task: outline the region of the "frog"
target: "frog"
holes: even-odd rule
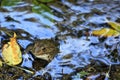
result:
[[[56,41],[52,39],[44,39],[40,40],[41,39],[37,40],[36,40],[31,44],[27,47],[27,51],[29,51],[37,58],[43,59],[49,62],[55,57],[55,54],[56,56],[58,52],[59,54],[59,45],[58,41]]]

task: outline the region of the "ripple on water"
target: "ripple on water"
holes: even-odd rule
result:
[[[22,32],[18,30],[20,29],[28,34],[22,34],[19,36],[23,37],[26,37],[29,33],[29,37],[23,39],[25,40],[19,39],[18,40],[19,44],[25,49],[32,42],[28,40],[31,39],[40,39],[53,38],[58,37],[60,44],[60,48],[59,46],[60,51],[50,63],[44,68],[36,71],[36,75],[43,75],[48,72],[55,79],[61,77],[65,74],[71,74],[72,72],[76,72],[77,67],[78,68],[83,68],[91,63],[91,60],[103,62],[105,64],[109,66],[111,64],[120,64],[119,56],[120,50],[120,41],[119,37],[115,37],[103,38],[90,35],[85,35],[94,29],[99,29],[105,27],[109,28],[111,26],[109,26],[105,24],[107,20],[114,21],[118,20],[120,16],[119,10],[120,11],[119,5],[120,1],[118,0],[111,1],[107,0],[100,0],[102,1],[94,0],[76,0],[78,1],[70,0],[66,0],[56,1],[53,3],[38,3],[43,5],[42,6],[35,3],[31,0],[25,0],[21,2],[14,2],[14,4],[10,6],[11,5],[3,4],[2,2],[2,7],[0,11],[0,25],[1,31],[3,28],[3,30],[0,34],[1,34],[0,38],[4,38],[7,39],[5,31],[9,32],[17,30],[16,32],[20,34]],[[32,55],[28,53],[29,54],[23,54],[23,63],[20,65],[23,67],[33,68],[33,65],[34,59]],[[12,20],[8,20],[5,18],[9,16]],[[6,0],[1,0],[4,1]],[[81,31],[80,33],[78,32]]]

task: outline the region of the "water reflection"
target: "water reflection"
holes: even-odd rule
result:
[[[36,62],[42,62],[39,58],[39,60],[35,58],[28,53],[29,54],[23,54],[23,63],[20,65],[23,67],[33,68],[33,64],[34,62],[34,67],[36,67],[36,74],[33,76],[40,75],[45,75],[43,74],[48,73],[53,77],[51,78],[57,79],[62,77],[65,75],[72,75],[73,72],[76,73],[78,72],[77,69],[82,68],[86,68],[86,66],[91,67],[92,67],[92,61],[97,61],[94,63],[100,62],[108,66],[114,64],[112,65],[120,64],[119,56],[120,54],[119,45],[119,41],[120,41],[119,37],[112,37],[104,38],[97,36],[92,36],[89,32],[97,28],[109,27],[109,26],[105,24],[107,19],[108,20],[112,20],[113,21],[118,20],[119,16],[120,18],[119,9],[119,0],[114,1],[110,1],[106,0],[107,1],[100,0],[102,1],[94,0],[78,0],[76,1],[72,0],[68,0],[54,1],[54,3],[45,3],[37,2],[37,0],[31,1],[33,0],[15,0],[7,1],[9,0],[4,0],[1,5],[0,12],[0,30],[1,30],[0,34],[0,38],[8,39],[8,34],[5,32],[10,33],[14,30],[18,35],[18,42],[22,47],[25,50],[27,46],[35,40],[38,39],[57,38],[59,43],[60,43],[60,51],[50,63],[46,62],[46,63],[42,65],[46,68],[41,68],[40,66],[39,70],[37,67],[39,67]],[[99,72],[98,74],[92,76],[99,76]],[[98,67],[95,71],[97,72]]]
[[[19,6],[10,7],[7,7],[12,9],[14,9],[10,11],[13,11],[8,13],[3,12],[1,13],[2,17],[1,18],[3,17],[4,18],[0,20],[5,20],[6,15],[7,16],[10,16],[10,18],[16,20],[14,21],[0,21],[2,22],[1,25],[3,27],[8,27],[10,30],[11,26],[14,26],[14,28],[17,28],[25,30],[26,32],[30,32],[31,35],[38,38],[50,38],[55,36],[54,32],[55,33],[54,29],[55,30],[56,30],[56,26],[55,28],[52,17],[53,16],[50,9],[45,5],[43,4],[39,5],[40,9],[38,8],[37,10],[33,8],[36,6],[37,8],[38,6],[37,4],[33,6],[29,3],[26,3],[22,4],[24,3],[20,4],[19,2]],[[33,21],[27,20],[29,19],[34,19]],[[30,11],[31,9],[33,10],[28,13],[29,9]],[[7,5],[3,5],[6,6],[3,8],[6,8]],[[41,12],[36,12],[36,11],[40,11]],[[4,1],[1,3],[5,3]],[[15,4],[11,5],[13,6]],[[11,9],[7,9],[9,10]],[[34,27],[34,31],[33,29]],[[20,6],[21,5],[23,6]],[[24,9],[25,8],[27,9]],[[34,21],[35,20],[37,21]]]

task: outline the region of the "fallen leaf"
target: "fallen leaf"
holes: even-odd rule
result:
[[[3,59],[5,62],[6,64],[7,62],[7,64],[12,66],[13,65],[19,65],[17,64],[21,63],[22,59],[22,55],[20,49],[20,48],[16,40],[16,33],[14,33],[14,37],[10,38],[10,42],[8,42],[8,43],[3,45],[2,51],[2,55]]]
[[[119,31],[120,33],[120,24],[116,22],[108,21],[110,22],[107,22],[111,27],[117,31]]]
[[[96,30],[92,31],[92,34],[96,36],[106,37],[115,36],[119,36],[120,34],[120,32],[117,31],[112,29],[107,28],[103,28],[99,30]]]

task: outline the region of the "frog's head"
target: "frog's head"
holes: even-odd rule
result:
[[[55,54],[52,48],[48,48],[44,46],[40,46],[42,47],[37,47],[33,50],[35,51],[30,51],[38,58],[39,58],[49,61],[51,61],[55,55]]]

